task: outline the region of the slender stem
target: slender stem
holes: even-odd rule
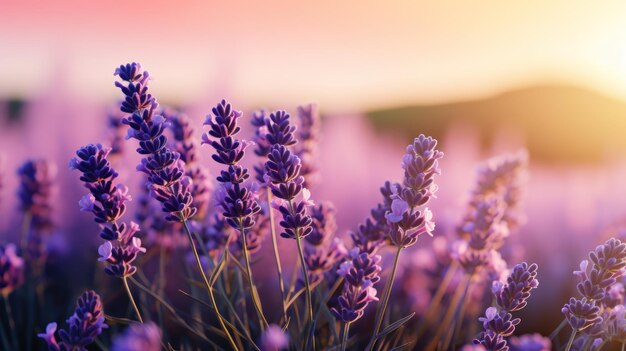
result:
[[[567,323],[567,319],[563,319],[563,320],[557,327],[549,336],[550,341],[554,340],[559,333]]]
[[[470,282],[472,274],[467,274],[464,284],[463,289],[458,288],[450,304],[442,322],[440,323],[438,328],[434,335],[434,336],[425,349],[426,350],[434,350],[442,334],[449,326],[458,308],[459,304],[464,297],[467,292]]]
[[[574,329],[573,329],[571,334],[567,345],[565,349],[565,351],[569,351],[574,341],[577,331]]]
[[[130,288],[128,284],[127,276],[123,276],[123,281],[126,291],[134,309],[138,319],[141,323],[143,323],[143,319],[142,318],[139,310],[132,295]]]
[[[18,344],[17,336],[16,335],[16,328],[14,318],[9,301],[8,300],[8,296],[7,296],[3,294],[2,299],[9,326],[9,331],[10,333],[13,346],[17,348]],[[6,337],[7,343],[10,337]],[[3,332],[4,334],[4,330],[3,328]]]
[[[376,326],[373,332],[369,344],[368,342],[367,350],[372,350],[374,347],[378,338],[378,334],[380,330],[384,316],[386,312],[397,268],[402,247],[398,247],[395,255],[394,262],[391,273],[388,279],[382,303],[378,307],[376,317]]]
[[[421,319],[415,334],[415,339],[419,339],[423,334],[427,330],[428,326],[432,325],[432,319],[436,311],[439,311],[439,306],[457,270],[458,265],[457,261],[453,260],[450,264],[442,281],[439,285],[429,304],[428,308],[426,312]]]
[[[622,342],[621,351],[625,351],[626,344],[626,340],[625,340]]]
[[[186,220],[182,221],[184,228],[190,242],[197,266],[206,286],[211,302],[216,314],[221,327],[232,348],[235,350],[239,350],[225,324],[217,305],[213,291],[212,287],[209,283],[201,263],[196,246]]]
[[[349,332],[350,324],[352,323],[348,322],[344,322],[346,323],[343,323],[343,328],[341,334],[342,335],[341,340],[341,346],[340,351],[345,351],[346,349]]]
[[[273,210],[271,206],[272,196],[271,189],[267,188],[268,215],[270,220],[271,233],[273,250],[277,269],[279,287],[280,291],[281,299],[281,304],[283,312],[283,322],[287,322],[287,310],[285,306],[285,290],[281,264],[278,248],[276,237],[275,222],[273,215]]]
[[[313,313],[311,293],[310,283],[306,266],[306,262],[305,262],[302,244],[302,239],[297,231],[296,240],[301,266],[304,278],[306,290],[306,299],[307,311],[309,319],[310,326],[313,327]]]
[[[257,313],[261,330],[266,330],[268,323],[263,313],[258,293],[254,284],[252,276],[252,272],[251,267],[245,232],[243,225],[243,221],[241,219],[239,222],[239,228],[242,238],[242,242],[244,259],[246,264],[246,273],[250,287],[252,296],[253,304]]]

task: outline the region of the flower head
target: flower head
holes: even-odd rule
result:
[[[129,326],[122,335],[115,336],[113,340],[112,351],[157,351],[161,350],[161,342],[162,334],[160,329],[154,322],[148,322],[142,324],[134,323]]]

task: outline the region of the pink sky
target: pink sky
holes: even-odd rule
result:
[[[579,83],[621,97],[626,95],[626,3],[603,2],[602,6],[565,1],[526,1],[517,3],[497,1],[454,2],[396,1],[391,2],[359,1],[265,1],[261,2],[167,1],[66,1],[0,0],[0,96],[30,96],[50,86],[50,81],[62,74],[69,89],[93,100],[110,100],[117,94],[110,86],[115,65],[132,60],[140,61],[157,77],[152,89],[163,100],[187,104],[217,92],[233,94],[249,104],[292,104],[313,100],[333,111],[381,107],[420,102],[443,101],[487,95],[518,85],[550,80]]]

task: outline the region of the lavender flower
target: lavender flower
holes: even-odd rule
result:
[[[110,150],[98,145],[91,144],[81,148],[76,152],[77,156],[70,161],[70,168],[83,172],[80,178],[90,192],[82,198],[79,204],[83,211],[93,212],[95,221],[101,226],[100,237],[107,241],[99,247],[98,251],[100,255],[99,261],[106,261],[109,265],[104,271],[112,276],[125,277],[133,275],[137,268],[132,264],[136,258],[139,252],[145,252],[145,248],[141,247],[141,240],[134,235],[140,229],[132,221],[128,227],[125,223],[118,224],[118,221],[125,212],[126,208],[126,201],[131,200],[124,185],[113,185],[115,179],[118,175],[107,160]]]
[[[519,336],[512,336],[509,341],[509,344],[511,351],[551,351],[551,342],[549,338],[544,337],[537,333],[533,334],[526,334]]]
[[[112,351],[161,351],[161,342],[162,334],[160,329],[154,322],[148,322],[143,324],[135,323],[131,324],[125,331],[124,334],[116,336],[113,340]]]
[[[18,190],[18,195],[20,202],[20,208],[25,214],[30,216],[30,228],[27,239],[28,245],[27,250],[28,256],[36,262],[41,263],[45,255],[44,239],[44,235],[49,234],[53,227],[52,215],[53,209],[51,202],[54,189],[54,177],[56,173],[56,167],[51,163],[44,159],[26,161],[17,171],[20,182]]]
[[[46,333],[38,334],[38,336],[46,341],[49,351],[75,350],[80,351],[87,351],[86,346],[92,343],[97,336],[101,334],[103,329],[107,328],[105,321],[104,314],[100,298],[94,291],[87,291],[79,297],[76,308],[73,315],[67,320],[68,328],[58,330],[59,342],[54,335],[57,331],[57,323],[49,323],[46,329]]]
[[[478,177],[475,188],[472,193],[472,198],[477,200],[484,197],[495,196],[500,197],[505,203],[505,212],[503,215],[503,220],[511,230],[515,230],[524,220],[523,212],[520,209],[523,196],[523,184],[528,161],[528,155],[525,151],[521,151],[514,154],[493,158],[487,161],[478,168]]]
[[[312,226],[312,233],[305,238],[304,255],[310,281],[316,282],[323,278],[326,273],[331,271],[347,254],[347,251],[340,239],[334,237],[336,228],[334,207],[328,202],[323,202],[311,207]]]
[[[345,279],[342,292],[337,301],[336,306],[331,308],[333,315],[345,323],[350,323],[359,319],[363,316],[365,309],[370,302],[379,300],[376,296],[376,290],[373,286],[380,280],[379,274],[381,270],[379,263],[382,258],[378,255],[370,255],[355,248],[350,251],[348,259],[342,263],[337,273]]]
[[[297,115],[300,122],[297,135],[299,142],[296,148],[296,153],[302,162],[301,174],[305,179],[305,187],[310,187],[315,181],[318,168],[317,161],[317,148],[320,129],[320,115],[316,104],[311,103],[303,106],[299,106],[297,110]]]
[[[241,141],[234,138],[240,129],[237,124],[237,119],[241,117],[242,113],[234,109],[223,99],[212,111],[214,115],[214,120],[209,114],[204,124],[210,126],[210,130],[202,136],[203,144],[209,144],[215,149],[215,153],[211,157],[217,162],[228,166],[227,170],[221,172],[217,179],[223,186],[218,202],[221,206],[228,224],[244,233],[255,225],[255,216],[261,209],[255,199],[254,193],[247,187],[242,184],[250,177],[247,169],[238,164],[244,155],[244,150],[249,144],[245,141]]]
[[[580,299],[570,298],[569,302],[565,304],[561,311],[565,316],[572,329],[576,331],[581,331],[586,329],[597,323],[601,322],[602,318],[599,316],[600,308],[591,301],[589,301],[585,298]]]
[[[496,298],[496,304],[504,311],[512,312],[520,310],[526,306],[526,301],[530,296],[531,290],[538,287],[538,281],[536,278],[538,266],[534,264],[527,265],[526,261],[515,266],[507,279],[506,284],[502,285],[499,281],[494,282],[493,292]]]
[[[479,318],[483,325],[484,331],[479,334],[474,341],[475,344],[484,346],[488,350],[508,350],[507,342],[504,338],[512,335],[515,330],[516,325],[520,323],[520,318],[514,318],[510,312],[518,311],[526,306],[526,301],[530,295],[530,291],[534,289],[539,285],[536,279],[537,271],[537,265],[524,262],[515,266],[507,278],[505,285],[496,280],[493,284],[492,292],[496,299],[496,303],[497,307],[489,307],[485,312],[485,316]]]
[[[289,339],[288,335],[284,333],[280,327],[272,323],[262,334],[260,344],[260,348],[265,351],[279,351],[288,348],[289,344]]]
[[[199,149],[196,141],[194,137],[194,131],[191,126],[191,122],[187,115],[168,112],[164,114],[167,120],[171,122],[169,127],[172,131],[174,142],[172,149],[180,154],[180,159],[185,162],[186,176],[192,180],[190,190],[193,200],[192,206],[197,209],[196,218],[202,219],[206,216],[213,186],[210,180],[211,175],[208,169],[198,163],[199,157]]]
[[[356,231],[350,233],[350,235],[355,247],[357,247],[361,250],[373,254],[383,245],[386,239],[388,240],[387,233],[390,233],[390,226],[387,221],[386,214],[391,211],[391,205],[393,201],[392,196],[393,192],[398,186],[388,181],[379,189],[384,200],[371,210],[371,218],[367,218],[364,224],[359,225]]]
[[[434,228],[434,222],[432,222],[432,214],[428,208],[418,209],[427,203],[437,190],[437,186],[434,182],[434,176],[441,173],[438,164],[438,160],[443,157],[443,153],[435,149],[437,141],[421,134],[412,144],[407,147],[407,153],[403,158],[402,166],[405,172],[403,184],[395,187],[392,197],[391,210],[386,213],[387,220],[391,227],[389,238],[394,245],[400,247],[407,247],[412,246],[420,235],[426,233],[431,235]]]
[[[17,251],[16,246],[12,244],[5,245],[0,245],[0,294],[6,298],[16,289],[22,285],[24,281],[24,261],[21,257],[17,255]]]
[[[125,149],[123,125],[123,121],[124,117],[121,113],[117,112],[113,112],[108,115],[108,135],[109,144],[111,149],[110,154],[113,155],[119,155],[123,154]]]
[[[162,210],[168,214],[167,220],[184,222],[196,213],[196,208],[192,205],[193,199],[189,189],[191,182],[185,175],[184,163],[179,161],[181,155],[167,147],[167,137],[163,134],[166,127],[165,117],[153,114],[158,106],[156,99],[147,92],[147,84],[150,76],[148,72],[142,70],[140,65],[135,62],[118,67],[114,73],[123,81],[115,83],[125,95],[125,99],[121,106],[121,111],[132,114],[122,122],[129,126],[128,137],[137,139],[139,143],[138,154],[145,155],[137,169],[147,174],[153,197],[162,204]]]

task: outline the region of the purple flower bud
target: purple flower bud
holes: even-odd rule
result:
[[[577,331],[581,331],[593,325],[602,321],[602,318],[599,316],[600,308],[593,303],[585,299],[586,298],[580,299],[570,298],[569,302],[565,304],[561,311],[565,316],[572,329]]]

